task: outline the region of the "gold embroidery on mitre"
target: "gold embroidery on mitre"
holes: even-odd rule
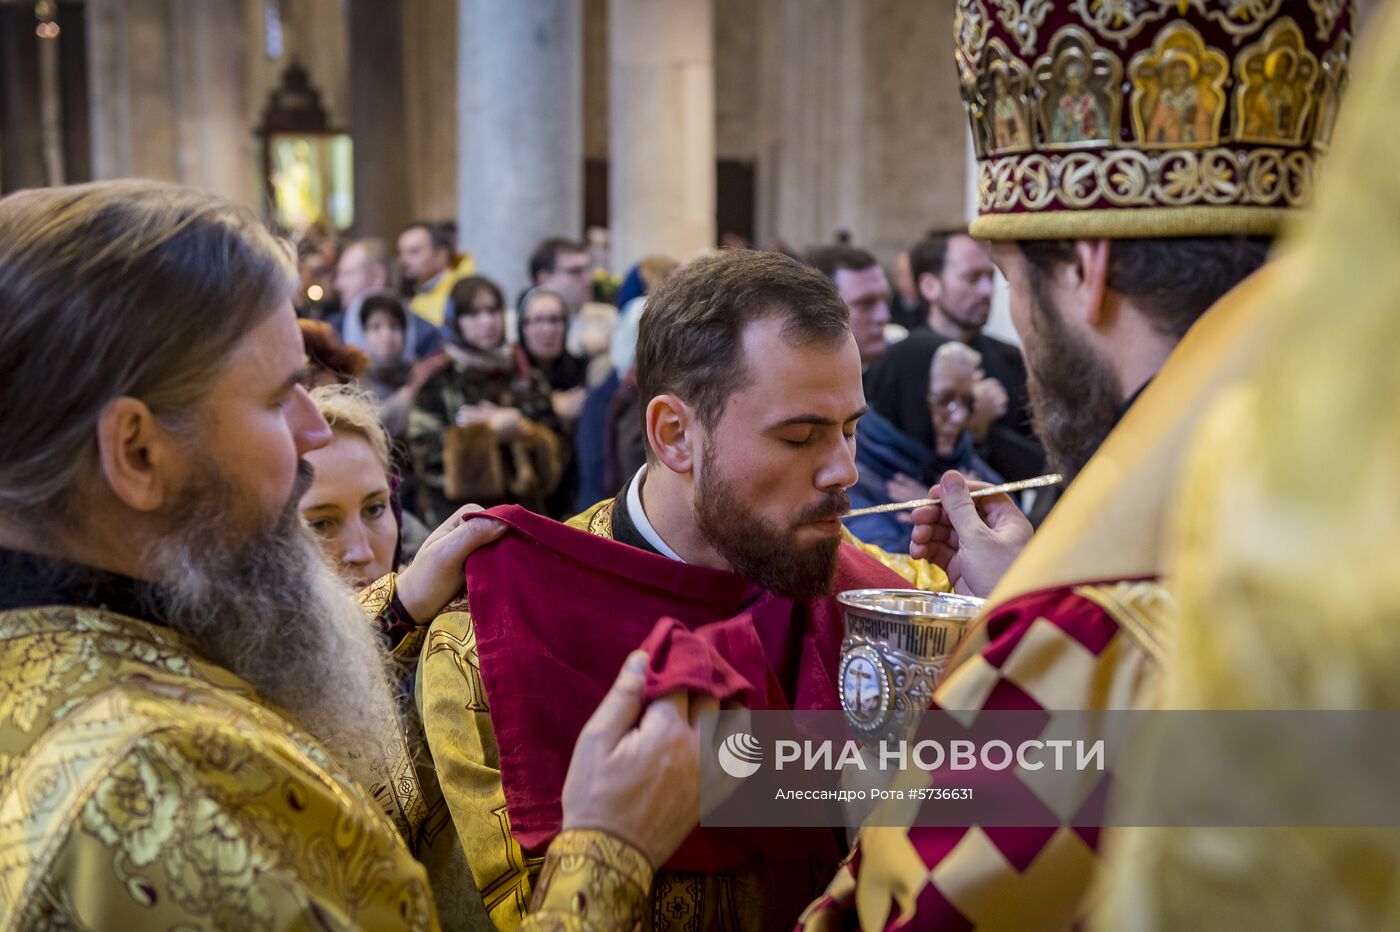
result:
[[[1312,135],[1314,146],[1324,153],[1330,146],[1342,95],[1348,79],[1347,65],[1352,38],[1349,32],[1343,31],[1331,49],[1324,54],[1321,65],[1322,73],[1320,80],[1321,84],[1316,110],[1316,118],[1313,122]]]
[[[1331,33],[1337,21],[1345,10],[1353,6],[1353,0],[1308,0],[1308,4],[1314,14],[1317,26],[1316,33],[1318,39],[1325,41]],[[1355,10],[1351,18],[1355,21]]]
[[[1235,63],[1237,79],[1235,91],[1235,138],[1240,141],[1279,145],[1302,145],[1314,98],[1313,93],[1320,69],[1317,59],[1306,47],[1301,31],[1294,20],[1285,16],[1269,28],[1260,41],[1249,46],[1239,55]]]
[[[1025,63],[1016,58],[1000,39],[992,39],[988,44],[986,53],[989,63],[978,79],[975,96],[981,115],[979,126],[984,138],[984,150],[994,155],[1028,152],[1032,149],[1034,128],[1029,70]]]
[[[1199,31],[1185,22],[1173,22],[1157,35],[1151,48],[1135,55],[1129,65],[1129,76],[1132,86],[1130,109],[1139,145],[1146,149],[1203,148],[1217,146],[1220,141],[1220,128],[1226,104],[1225,84],[1228,76],[1228,60],[1221,51],[1207,46]]]
[[[1308,153],[1275,149],[1214,148],[1150,153],[1133,149],[1072,153],[1062,156],[1035,154],[979,162],[977,182],[979,209],[982,213],[1018,210],[1041,211],[1058,200],[1069,209],[1088,209],[1101,199],[1113,207],[1254,206],[1302,207],[1312,198],[1313,159]]]
[[[1225,32],[1230,35],[1237,45],[1245,38],[1256,32],[1276,16],[1283,0],[1228,0],[1223,5],[1226,9],[1213,9],[1207,12],[1207,16],[1218,23]]]
[[[958,63],[960,76],[964,81],[971,81],[979,67],[991,25],[990,17],[982,0],[958,0],[954,12],[955,57]]]
[[[1182,16],[1190,6],[1198,6],[1201,0],[1116,0],[1075,0],[1071,8],[1079,15],[1082,21],[1100,35],[1117,42],[1120,48],[1126,48],[1128,40],[1134,37],[1149,23],[1162,19],[1170,9],[1177,8]]]
[[[984,108],[978,97],[976,88],[982,57],[991,23],[982,0],[958,0],[954,13],[955,59],[958,68],[960,94],[971,121],[975,154],[979,159],[987,154],[987,145],[983,130]]]
[[[1034,55],[1039,28],[1044,25],[1045,20],[1051,8],[1051,0],[993,0],[998,9],[997,17],[1002,24],[1015,39],[1022,55]]]
[[[1101,48],[1088,32],[1076,26],[1067,26],[1055,35],[1046,54],[1036,61],[1034,74],[1039,102],[1039,122],[1044,150],[1059,150],[1116,145],[1119,139],[1122,65],[1117,56]]]

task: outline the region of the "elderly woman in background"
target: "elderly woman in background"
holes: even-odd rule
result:
[[[419,482],[419,513],[430,522],[442,520],[458,506],[469,501],[487,505],[517,503],[543,513],[546,498],[558,487],[565,460],[559,424],[544,375],[506,345],[504,301],[499,287],[488,279],[475,275],[459,281],[452,289],[447,324],[449,366],[426,381],[417,393],[409,416],[408,441]]]
[[[586,392],[587,360],[566,351],[566,338],[569,325],[567,306],[559,293],[541,287],[532,289],[522,297],[517,315],[518,342],[529,364],[540,371],[549,383],[554,410],[562,425],[570,431],[577,421]]]
[[[904,475],[895,476],[887,491],[898,500],[923,497],[947,470],[957,470],[968,478],[997,484],[1003,479],[975,453],[971,424],[976,403],[977,384],[984,378],[979,353],[963,343],[949,342],[938,347],[931,362],[928,401],[936,446],[916,478]]]
[[[561,295],[547,288],[537,287],[527,292],[521,299],[516,318],[518,343],[517,347],[529,365],[544,375],[550,386],[550,398],[565,456],[563,473],[558,486],[546,500],[545,512],[554,517],[563,519],[573,513],[574,496],[578,487],[578,466],[573,451],[573,438],[587,394],[588,360],[567,350],[569,317],[566,303]]]
[[[974,403],[974,387],[982,375],[980,354],[960,342],[947,342],[936,350],[929,370],[928,401],[935,442],[933,451],[872,410],[866,413],[857,425],[856,461],[859,475],[857,482],[849,491],[853,507],[857,508],[924,497],[946,470],[957,470],[969,479],[997,483],[1003,480],[975,453],[969,423]],[[907,552],[912,528],[907,511],[866,516],[850,520],[846,526],[861,540],[894,552]]]

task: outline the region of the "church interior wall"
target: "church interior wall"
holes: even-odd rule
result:
[[[356,60],[351,25],[358,0],[279,0],[281,55],[267,54],[267,0],[85,0],[91,97],[91,159],[93,176],[142,175],[199,184],[252,205],[259,197],[260,150],[255,131],[269,96],[292,59],[304,65],[333,125],[354,131],[365,168],[388,180],[372,214],[391,226],[411,217],[447,218],[457,214],[459,196],[457,22],[460,0],[372,0],[400,34],[401,56],[396,67]],[[796,248],[829,240],[841,229],[887,260],[929,227],[956,223],[965,217],[967,138],[951,73],[951,6],[916,0],[714,0],[714,149],[722,185],[751,185],[754,240],[763,246],[780,237]],[[590,189],[606,183],[610,138],[607,0],[583,0],[582,152]],[[377,86],[399,108],[351,108],[357,87]]]

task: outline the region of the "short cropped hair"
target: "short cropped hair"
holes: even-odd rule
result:
[[[531,284],[535,283],[542,272],[554,273],[557,267],[559,253],[586,253],[590,250],[586,244],[576,239],[560,237],[551,237],[540,242],[532,252],[529,259],[529,272]]]
[[[864,249],[844,244],[831,244],[812,248],[807,255],[807,261],[829,279],[834,280],[839,270],[861,271],[878,265],[878,259],[871,253]]]
[[[414,229],[422,229],[428,232],[433,250],[446,250],[450,256],[454,249],[454,237],[452,231],[441,224],[423,220],[418,220],[409,224],[400,232],[400,236]]]
[[[1265,262],[1273,240],[1267,236],[1237,236],[1119,239],[1111,240],[1107,288],[1130,298],[1161,333],[1180,339],[1210,306]],[[1073,239],[1021,240],[1018,244],[1027,261],[1031,286],[1037,295],[1044,295],[1044,281],[1056,264],[1073,260]]]
[[[966,237],[970,235],[964,226],[946,229],[929,231],[922,240],[909,250],[910,271],[916,286],[920,278],[926,274],[941,277],[946,259],[948,246],[953,238],[961,236]]]
[[[942,364],[958,363],[975,370],[981,365],[982,357],[980,353],[963,343],[956,341],[949,341],[943,343],[936,349],[930,365],[930,374]]]
[[[670,392],[693,408],[705,429],[714,429],[729,398],[752,379],[742,354],[742,333],[753,322],[774,317],[783,318],[783,336],[795,345],[835,345],[849,335],[849,313],[831,281],[812,268],[779,253],[727,249],[682,267],[648,297],[646,313],[640,319],[636,357],[637,380],[643,411],[651,399]]]

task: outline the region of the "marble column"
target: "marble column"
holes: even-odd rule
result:
[[[862,51],[859,39],[863,13],[861,0],[774,0],[760,9],[759,133],[764,137],[759,168],[759,241],[765,243],[780,239],[799,251],[819,242],[830,242],[837,228],[851,230],[856,242],[863,244],[861,189],[863,161],[868,140],[863,136]]]
[[[174,40],[171,52],[172,99],[178,125],[178,168],[181,181],[236,200],[252,203],[257,189],[258,143],[245,119],[247,88],[246,62],[252,45],[243,30],[243,0],[189,0],[168,6]]]
[[[458,0],[407,0],[404,7],[403,36],[403,110],[405,129],[401,152],[407,168],[412,216],[440,221],[455,216],[457,211],[457,4]]]
[[[609,202],[612,266],[619,273],[648,253],[664,253],[684,261],[715,244],[715,123],[712,0],[610,0],[608,17],[610,72],[610,151]]]
[[[413,218],[404,138],[406,130],[404,91],[403,34],[404,12],[398,0],[348,0],[349,61],[356,63],[349,71],[349,127],[354,143],[354,230],[361,235],[381,236],[390,242]],[[441,157],[449,160],[452,154],[443,152]]]
[[[539,240],[553,235],[578,236],[582,233],[582,11],[578,0],[458,0],[458,119],[457,138],[459,247],[474,254],[478,271],[499,281],[511,301],[528,282],[528,256]]]
[[[252,205],[256,198],[256,144],[247,121],[243,0],[88,0],[89,85],[94,178],[137,176],[184,182]]]
[[[968,135],[956,84],[952,37],[952,5],[918,0],[774,0],[759,7],[757,152],[759,157],[758,238],[763,243],[780,237],[796,248],[831,241],[838,230],[850,231],[853,241],[889,261],[931,227],[957,224],[963,220]]]

